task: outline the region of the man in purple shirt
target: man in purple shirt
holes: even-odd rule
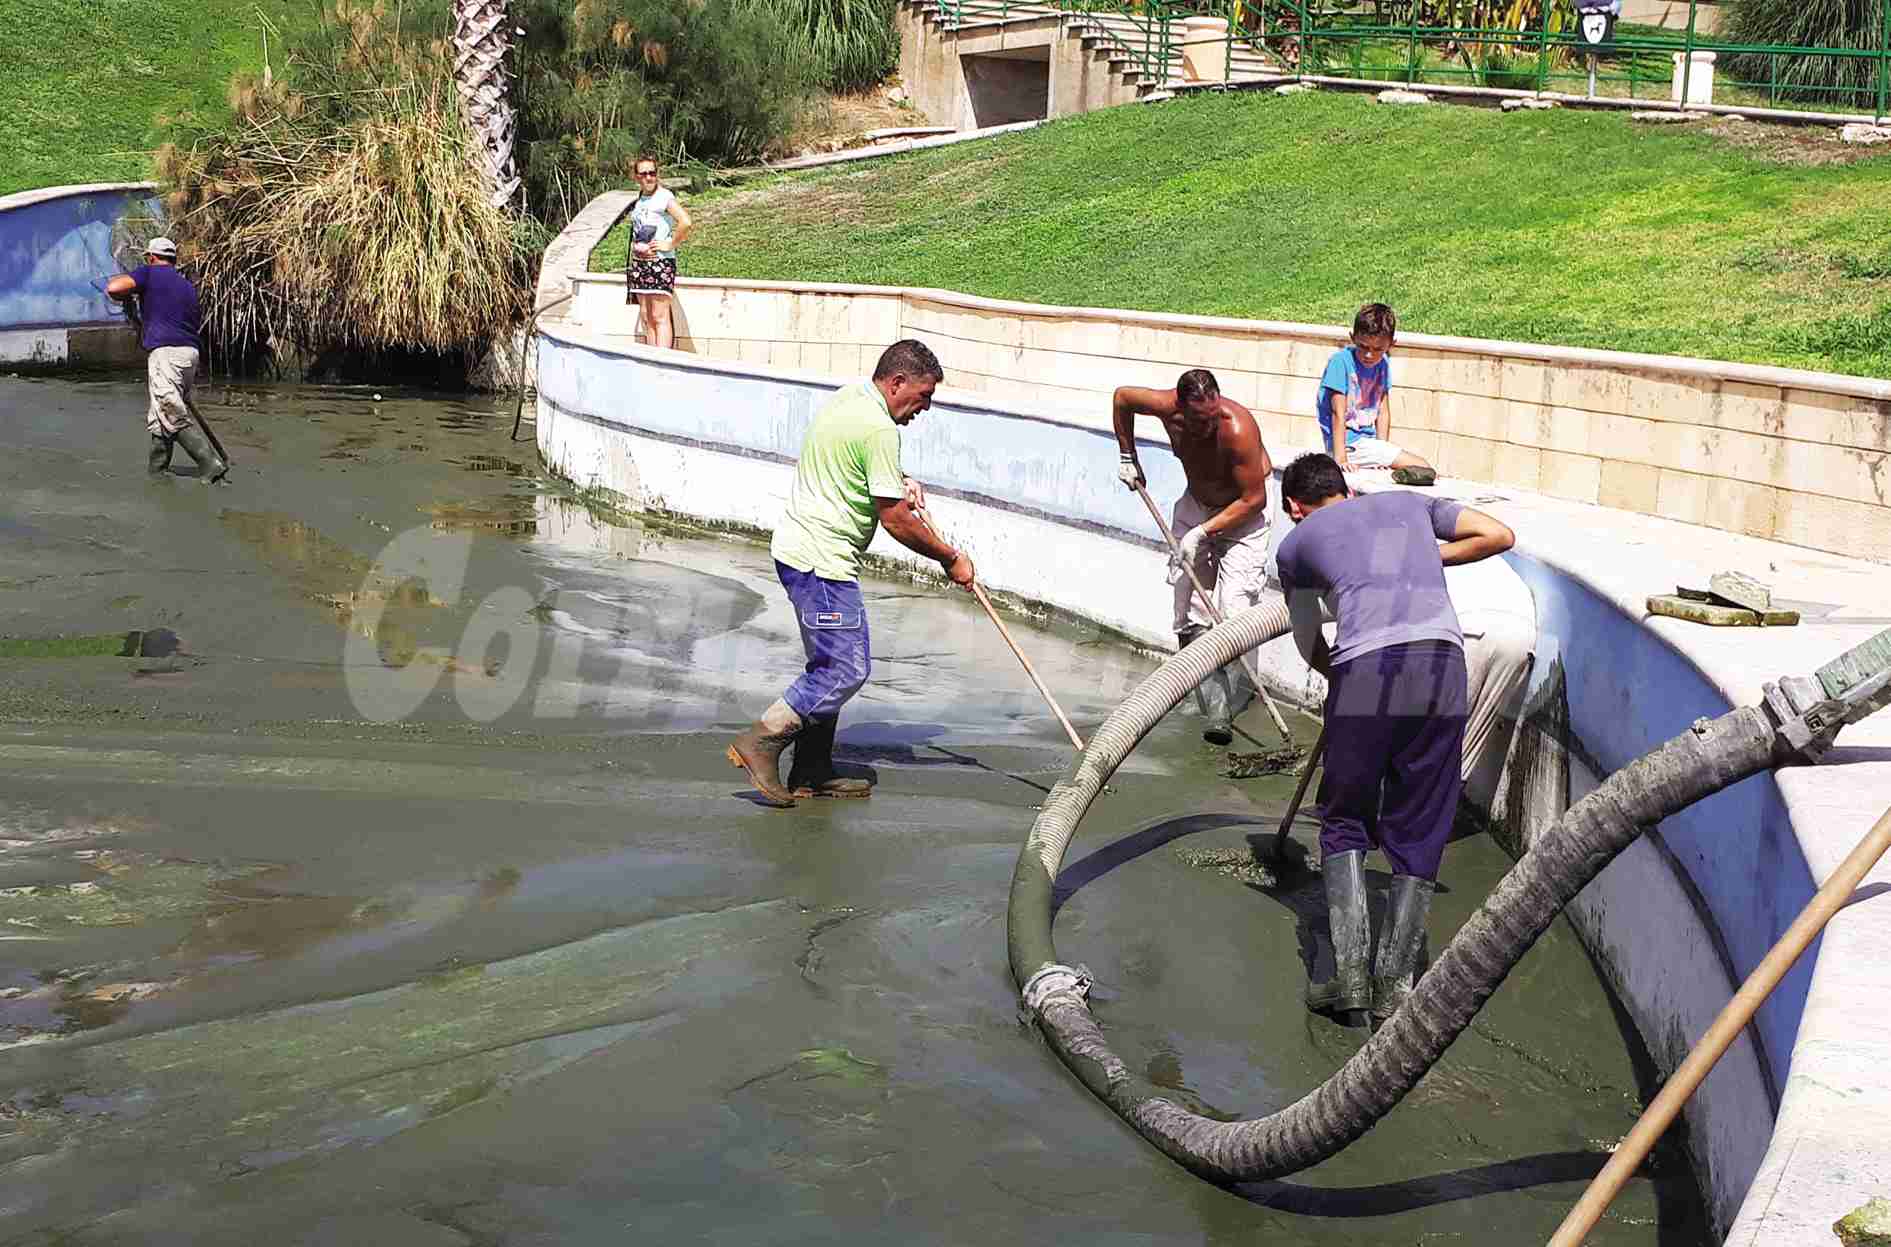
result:
[[[1498,555],[1515,544],[1512,530],[1492,517],[1448,500],[1396,490],[1356,498],[1334,458],[1308,453],[1286,467],[1280,488],[1295,529],[1278,547],[1278,570],[1297,644],[1309,665],[1327,676],[1325,767],[1320,787],[1322,866],[1336,966],[1334,978],[1308,986],[1307,1006],[1351,1020],[1368,1007],[1376,1019],[1388,1018],[1411,992],[1436,877],[1458,804],[1467,700],[1463,640],[1442,569]],[[1370,930],[1363,861],[1371,847],[1382,848],[1394,871],[1377,964],[1367,973]],[[1321,599],[1338,625],[1330,647],[1321,631]]]
[[[229,468],[190,415],[190,398],[199,365],[201,319],[198,295],[192,283],[176,268],[177,246],[171,238],[155,237],[146,245],[146,265],[109,279],[105,293],[120,301],[141,295],[143,327],[141,343],[149,353],[147,362],[149,403],[146,422],[150,438],[148,469],[153,475],[168,471],[174,444],[182,445],[198,465],[200,479],[211,482],[221,479]]]

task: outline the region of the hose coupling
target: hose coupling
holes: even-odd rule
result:
[[[1777,743],[1785,754],[1804,764],[1814,764],[1830,749],[1841,729],[1864,718],[1891,702],[1891,629],[1887,629],[1818,669],[1813,676],[1788,676],[1764,685],[1764,706],[1774,726]]]

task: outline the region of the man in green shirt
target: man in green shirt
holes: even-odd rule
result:
[[[867,781],[840,777],[833,771],[832,750],[840,707],[864,685],[870,670],[869,629],[858,579],[860,557],[881,525],[901,544],[939,562],[953,583],[968,588],[975,577],[971,560],[938,537],[923,518],[923,490],[900,470],[899,429],[927,409],[944,373],[931,349],[909,338],[891,345],[880,357],[871,380],[843,388],[816,414],[807,432],[786,509],[771,546],[779,577],[794,606],[807,658],[805,673],[725,751],[731,763],[748,771],[766,805],[786,808],[801,796],[864,797],[871,793]],[[796,745],[788,786],[780,781],[779,756],[791,742]]]

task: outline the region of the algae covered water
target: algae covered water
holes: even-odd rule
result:
[[[139,383],[0,379],[8,453],[0,475],[0,1242],[508,1244],[647,1241],[960,1243],[1016,1236],[1119,1242],[1382,1244],[1543,1241],[1634,1119],[1645,1080],[1619,1014],[1568,928],[1557,925],[1403,1107],[1339,1158],[1285,1181],[1223,1190],[1184,1173],[1120,1125],[1021,1024],[1004,957],[1004,897],[1017,847],[1070,750],[997,634],[963,595],[909,583],[869,582],[876,671],[841,723],[839,758],[879,779],[872,800],[760,809],[720,748],[800,667],[794,623],[759,545],[642,522],[541,475],[530,442],[509,442],[510,404],[315,388],[213,387],[203,404],[237,465],[227,485],[145,478]],[[1096,1008],[1125,1059],[1202,1111],[1249,1116],[1291,1103],[1349,1056],[1359,1036],[1304,1014],[1299,995],[1325,937],[1319,878],[1254,865],[1291,790],[1285,777],[1235,780],[1182,712],[1150,735],[1085,824],[1060,884],[1059,950],[1096,974]],[[1156,661],[1082,628],[1013,627],[1081,730],[1098,722]],[[1594,1243],[1697,1245],[1708,1237],[1692,1179],[1671,1148],[1618,1201]],[[1492,844],[1471,837],[1450,848],[1430,930],[1441,943],[1509,864]]]

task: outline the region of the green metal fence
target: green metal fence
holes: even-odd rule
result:
[[[1716,6],[1690,0],[1686,27],[1671,29],[1620,22],[1612,39],[1597,49],[1583,41],[1571,0],[1511,0],[1498,23],[1442,20],[1471,13],[1493,14],[1506,0],[1379,0],[1367,6],[1306,0],[1178,0],[1175,12],[1208,14],[1227,20],[1229,51],[1222,76],[1233,78],[1234,48],[1245,46],[1260,52],[1287,77],[1336,77],[1426,85],[1472,86],[1512,93],[1546,93],[1668,102],[1694,100],[1697,73],[1709,72],[1696,53],[1714,53],[1712,94],[1715,105],[1886,117],[1891,111],[1891,0],[1880,0],[1878,27],[1860,48],[1736,42],[1717,38],[1701,29],[1701,15]]]
[[[1166,81],[1179,60],[1175,30],[1179,17],[1186,16],[1177,0],[1022,0],[939,0],[938,11],[944,27],[960,31],[977,25],[1037,18],[1085,18],[1087,29],[1125,55],[1139,73],[1158,82]]]

